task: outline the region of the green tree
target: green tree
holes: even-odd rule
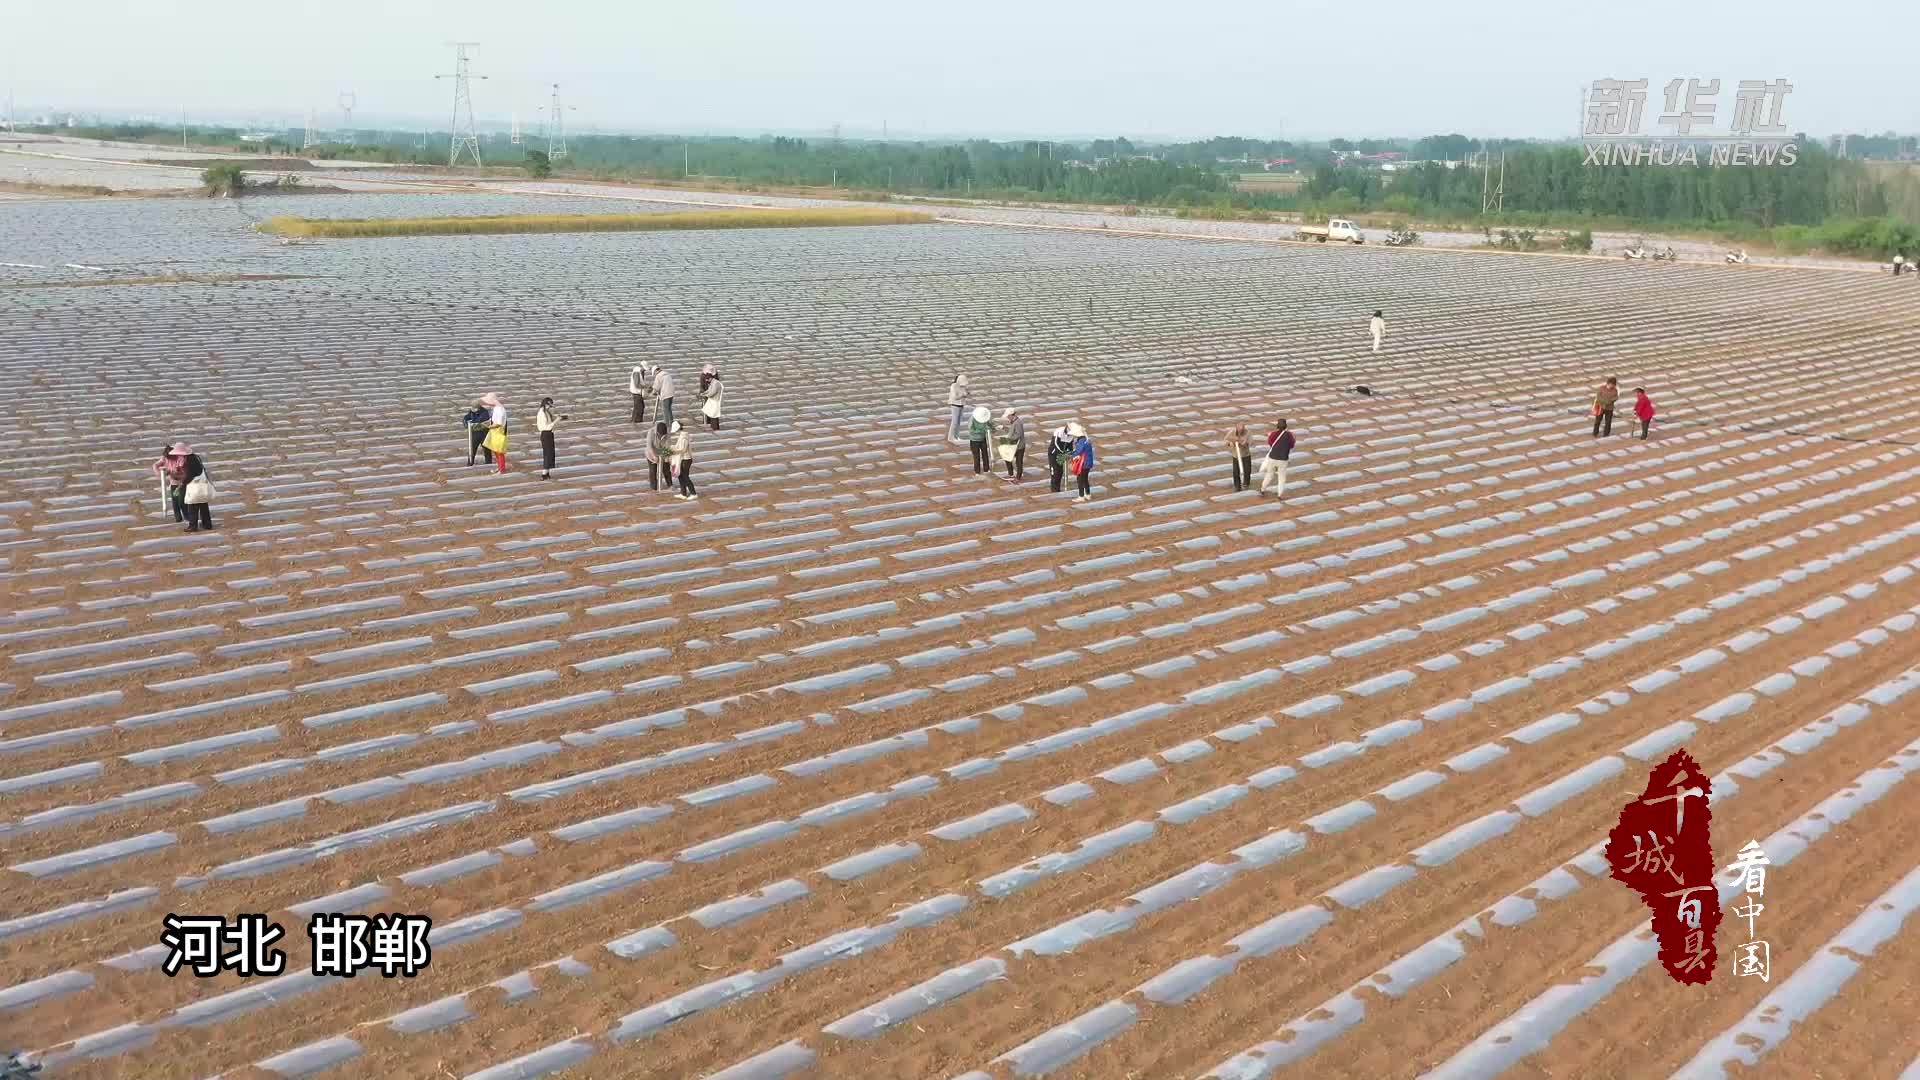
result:
[[[204,193],[209,197],[239,197],[244,193],[246,185],[245,173],[241,166],[235,163],[222,162],[209,167],[202,172],[201,180]]]
[[[552,172],[551,163],[547,152],[538,150],[528,150],[525,155],[524,167],[529,174],[536,178],[545,178],[551,176]]]

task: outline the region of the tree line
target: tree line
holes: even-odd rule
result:
[[[488,162],[544,175],[550,170],[615,179],[719,179],[750,186],[837,188],[855,192],[1155,206],[1223,216],[1262,211],[1299,211],[1314,217],[1372,212],[1452,223],[1679,228],[1775,239],[1786,245],[1825,243],[1810,230],[1839,223],[1849,235],[1879,238],[1872,243],[1903,245],[1920,217],[1920,181],[1909,167],[1838,158],[1802,137],[1792,166],[1752,167],[1594,165],[1577,145],[1484,142],[1453,133],[1412,140],[1330,140],[1314,143],[1227,137],[1153,146],[1118,137],[1080,142],[1006,141],[922,142],[586,134],[569,136],[567,158],[547,163],[538,138],[517,146],[494,134],[482,140]],[[424,164],[445,163],[447,135],[371,131],[351,146],[331,145],[300,152],[307,156]],[[1286,194],[1237,191],[1238,175],[1276,158],[1291,158],[1307,180]],[[1506,159],[1498,213],[1482,214],[1483,194],[1498,178],[1462,160],[1483,151],[1496,164]],[[118,139],[178,139],[178,130],[124,126],[80,133]],[[1354,158],[1396,148],[1415,163],[1389,171]],[[240,146],[237,132],[201,129],[198,144]]]

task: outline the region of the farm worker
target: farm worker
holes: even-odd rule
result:
[[[1026,447],[1026,433],[1024,417],[1020,415],[1014,407],[1007,407],[1001,416],[1000,454],[1006,469],[1006,479],[1013,481],[1024,480],[1024,459]]]
[[[992,433],[991,412],[986,406],[979,406],[973,409],[969,431],[969,439],[973,465],[974,474],[991,474],[992,470],[988,448]]]
[[[1893,274],[1896,278],[1903,272],[1905,261],[1903,253],[1896,253],[1893,259],[1892,268]]]
[[[1276,427],[1266,436],[1269,450],[1263,462],[1263,472],[1258,494],[1264,494],[1271,483],[1275,488],[1276,498],[1283,498],[1286,481],[1287,465],[1296,441],[1294,435],[1288,428],[1288,421],[1283,417],[1276,421]]]
[[[644,364],[635,366],[630,370],[629,386],[632,403],[631,422],[637,424],[644,423],[645,405],[645,394],[651,386],[651,375]]]
[[[1372,340],[1372,351],[1378,354],[1386,329],[1386,325],[1382,310],[1376,309],[1370,319],[1369,324]]]
[[[497,394],[489,393],[481,398],[481,404],[489,409],[485,445],[493,453],[498,473],[503,474],[509,470],[507,454],[508,434],[507,410]]]
[[[703,401],[701,407],[701,412],[706,418],[710,430],[718,432],[722,416],[724,385],[712,366],[708,365],[703,371],[702,380]]]
[[[1063,492],[1064,478],[1068,460],[1072,456],[1073,440],[1069,425],[1063,424],[1052,433],[1049,440],[1047,452],[1050,465],[1050,488],[1053,493]]]
[[[1639,438],[1647,440],[1650,429],[1650,425],[1656,414],[1656,409],[1652,401],[1643,388],[1635,388],[1636,400],[1634,408],[1635,415],[1638,419],[1640,424]]]
[[[186,522],[186,532],[210,531],[214,528],[210,512],[211,484],[201,458],[187,443],[179,442],[170,447],[167,457],[178,461],[178,472],[182,479],[182,485],[175,489],[176,511]]]
[[[186,462],[184,456],[175,456],[172,446],[181,444],[172,444],[163,448],[161,455],[150,467],[162,480],[165,487],[167,503],[171,508],[177,523],[186,523],[186,516],[183,492],[186,481]]]
[[[462,417],[468,434],[469,466],[473,465],[478,455],[484,454],[486,463],[492,463],[492,452],[483,445],[487,430],[486,426],[491,411],[485,406],[477,403]]]
[[[1242,492],[1251,482],[1250,440],[1246,425],[1241,423],[1235,425],[1228,433],[1226,444],[1229,451],[1234,492]]]
[[[552,397],[544,397],[536,414],[536,426],[540,439],[542,454],[542,472],[540,477],[544,480],[551,479],[550,474],[556,463],[556,450],[554,430],[558,422],[568,419],[565,415],[556,416]]]
[[[678,474],[680,490],[675,497],[679,499],[688,500],[698,497],[690,476],[693,460],[691,434],[676,420],[669,428],[669,450],[672,468]]]
[[[960,443],[960,434],[965,411],[970,401],[970,394],[967,376],[959,373],[955,378],[949,389],[948,402],[951,413],[951,418],[948,439],[950,443]]]
[[[1095,465],[1094,444],[1083,425],[1077,422],[1069,424],[1069,433],[1074,439],[1070,469],[1076,476],[1078,493],[1075,502],[1090,502],[1092,498],[1090,477]]]
[[[652,490],[659,491],[663,475],[669,491],[674,484],[668,448],[669,424],[659,421],[649,433],[646,448],[646,455],[650,468],[650,481]]]
[[[673,414],[675,389],[672,374],[663,367],[655,369],[652,386],[653,393],[658,402],[658,418],[670,424],[674,422]]]
[[[1619,391],[1617,377],[1608,377],[1597,392],[1592,406],[1593,416],[1593,437],[1599,437],[1610,435]]]

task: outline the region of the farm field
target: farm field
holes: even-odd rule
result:
[[[29,1051],[54,1078],[465,1077],[1367,1077],[1920,1076],[1920,1046],[1902,1032],[1920,1000],[1920,836],[1910,827],[1920,768],[1920,318],[1873,274],[1180,240],[979,225],[400,238],[283,245],[252,230],[264,217],[635,210],[555,192],[0,203],[0,412],[15,453],[0,487],[0,1044]],[[1655,763],[1684,746],[1713,777],[1715,862],[1757,839],[1773,861],[1760,928],[1774,950],[1771,982],[1734,975],[1741,919],[1722,923],[1715,981],[1683,988],[1660,970],[1638,897],[1606,876],[1605,835]],[[625,378],[642,359],[669,366],[687,419],[703,363],[727,380],[723,430],[695,429],[695,502],[651,490]],[[305,920],[332,911],[430,915],[433,963],[415,978],[311,978]],[[167,977],[162,917],[259,912],[286,926],[287,973],[271,979]],[[946,385],[964,371],[976,401],[1029,418],[1026,481],[979,477],[946,435]],[[1300,432],[1284,501],[1232,491],[1222,440],[1237,420],[1259,435],[1280,414]],[[172,440],[194,443],[215,479],[214,534],[186,536],[159,505],[148,463]],[[1075,418],[1099,443],[1091,504],[1047,490],[1045,433]],[[1589,435],[1586,402],[1606,374],[1660,402],[1651,439]],[[512,409],[514,471],[467,464],[459,414],[490,390]],[[530,414],[547,394],[565,414],[554,480],[540,481]],[[1384,350],[1369,352],[1366,315],[1388,313]]]

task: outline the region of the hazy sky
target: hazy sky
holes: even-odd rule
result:
[[[1580,88],[1595,78],[1649,78],[1648,135],[1671,77],[1721,78],[1720,124],[1730,118],[1736,80],[1786,78],[1796,86],[1781,115],[1790,128],[1813,133],[1920,129],[1920,95],[1912,66],[1876,60],[1920,33],[1920,10],[1893,0],[1741,0],[1735,3],[1374,0],[1224,0],[1190,5],[1103,0],[980,0],[920,8],[909,0],[814,0],[800,3],[727,0],[274,0],[232,3],[166,0],[0,0],[0,94],[11,84],[21,109],[136,110],[288,124],[316,108],[322,128],[338,122],[338,93],[354,90],[360,125],[403,116],[444,122],[450,108],[451,40],[475,40],[475,114],[483,125],[504,123],[516,109],[530,125],[556,80],[572,106],[568,127],[679,132],[844,131],[1005,136],[1406,135],[1458,131],[1471,135],[1566,136],[1576,134]]]

